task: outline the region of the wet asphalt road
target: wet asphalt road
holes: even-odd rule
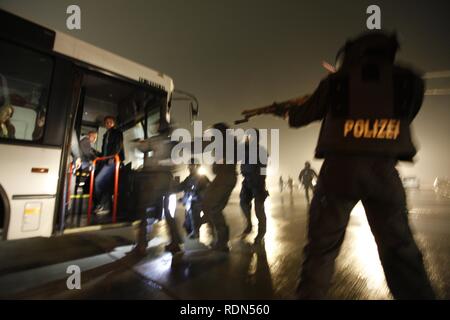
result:
[[[292,199],[286,194],[275,193],[267,200],[268,228],[264,246],[254,247],[252,243],[253,233],[243,240],[239,236],[243,229],[243,222],[238,203],[238,199],[235,194],[224,212],[231,229],[231,251],[228,255],[209,251],[203,244],[186,239],[185,253],[173,257],[162,248],[167,241],[165,223],[156,224],[147,257],[141,259],[125,254],[130,247],[120,247],[110,254],[116,262],[83,273],[83,288],[74,292],[43,291],[36,297],[93,299],[101,298],[124,299],[293,299],[302,259],[302,249],[305,243],[307,215],[304,196],[298,191]],[[391,299],[377,253],[375,243],[366,220],[362,206],[358,205],[353,210],[343,246],[337,262],[337,268],[328,299]],[[439,198],[431,191],[410,191],[408,195],[411,225],[417,242],[423,253],[427,269],[434,287],[439,298],[450,299],[450,199]],[[200,242],[207,244],[211,241],[207,227],[202,226]],[[180,228],[184,214],[181,208],[177,212]]]

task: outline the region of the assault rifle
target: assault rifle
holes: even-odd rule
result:
[[[309,97],[309,95],[305,95],[300,97],[292,99],[279,103],[274,103],[268,106],[252,109],[243,110],[241,114],[245,117],[243,119],[239,119],[234,122],[236,125],[248,122],[250,118],[260,115],[269,114],[274,114],[279,116],[283,116],[292,106],[298,105],[304,103]]]

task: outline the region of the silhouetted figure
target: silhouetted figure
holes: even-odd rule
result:
[[[378,31],[373,31],[348,42],[341,51],[343,55],[342,64],[338,70],[324,79],[311,97],[304,102],[296,105],[280,105],[275,113],[289,118],[290,127],[301,127],[318,120],[323,120],[315,156],[324,159],[310,208],[307,245],[304,250],[304,260],[298,292],[298,298],[324,298],[328,289],[334,270],[335,259],[343,241],[351,210],[358,201],[362,201],[378,250],[389,288],[396,299],[431,299],[435,297],[425,270],[421,253],[417,247],[408,223],[405,192],[395,166],[398,160],[412,161],[416,150],[411,140],[410,125],[421,107],[424,94],[424,84],[422,78],[411,70],[394,64],[398,44],[395,36]]]
[[[210,182],[206,176],[199,173],[200,164],[195,164],[194,160],[191,160],[191,164],[189,164],[189,176],[177,187],[177,191],[183,191],[184,195],[182,201],[186,209],[186,216],[184,225],[190,239],[199,239],[199,232],[202,221],[200,215],[202,210],[204,194]]]
[[[170,243],[165,247],[166,251],[175,254],[181,250],[182,240],[176,224],[176,222],[169,209],[169,200],[170,194],[174,188],[174,183],[173,172],[177,169],[171,159],[171,153],[174,143],[170,140],[171,128],[166,126],[160,126],[158,134],[147,139],[143,140],[138,143],[138,149],[145,154],[151,151],[153,156],[144,158],[144,164],[143,168],[135,173],[135,185],[134,189],[136,201],[136,210],[141,217],[141,221],[139,229],[136,249],[139,253],[144,254],[148,244],[147,234],[149,233],[148,226],[149,220],[161,220],[163,214],[169,230]]]
[[[301,171],[299,175],[299,183],[303,186],[305,190],[305,194],[308,206],[310,204],[310,200],[309,193],[310,190],[313,190],[314,186],[313,185],[313,179],[318,177],[317,176],[316,172],[312,169],[311,170],[311,166],[309,162],[305,162],[305,167]]]
[[[288,177],[287,184],[288,187],[289,189],[291,199],[293,196],[293,179],[290,177]]]
[[[213,251],[214,250],[225,252],[229,252],[228,240],[229,242],[229,228],[224,217],[223,211],[227,204],[234,188],[237,182],[236,162],[234,158],[231,165],[226,163],[227,156],[226,147],[221,158],[223,159],[217,159],[212,168],[213,172],[216,176],[206,190],[203,203],[203,212],[212,223],[214,227],[216,236],[215,240],[212,246]],[[231,135],[226,130],[230,127],[224,123],[217,123],[211,127],[218,130],[221,132],[224,143],[226,140],[228,135]],[[234,137],[230,137],[228,138],[235,139]]]
[[[260,156],[262,154],[267,155],[267,151],[260,144],[258,131],[256,130],[256,136],[248,139],[245,144],[245,157],[244,162],[241,166],[241,173],[243,177],[242,185],[240,195],[240,205],[246,221],[246,227],[243,232],[243,236],[248,235],[252,230],[251,214],[252,200],[254,200],[255,214],[258,220],[258,232],[254,242],[262,241],[266,232],[266,215],[264,207],[264,203],[267,196],[269,195],[266,188],[266,163],[268,162],[261,161]],[[256,152],[256,163],[250,163],[250,152]],[[251,139],[256,139],[257,150],[251,150]]]

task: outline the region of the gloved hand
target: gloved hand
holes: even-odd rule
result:
[[[275,103],[271,106],[273,107],[273,111],[272,113],[276,116],[283,118],[286,118],[288,114],[289,109],[289,105],[288,105],[284,103]]]

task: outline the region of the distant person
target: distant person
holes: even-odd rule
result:
[[[317,178],[317,174],[311,167],[310,162],[306,161],[308,162],[305,162],[305,167],[301,171],[299,175],[299,183],[304,186],[307,203],[309,206],[310,202],[309,191],[314,189],[313,188],[313,178]]]
[[[115,169],[114,159],[112,158],[102,163],[101,168],[95,178],[95,197],[97,204],[95,211],[98,214],[106,214],[110,212],[111,208],[111,200],[114,181]],[[104,125],[107,130],[103,137],[103,140],[101,156],[104,157],[119,155],[120,161],[124,161],[123,136],[122,131],[116,127],[116,119],[111,116],[104,117]]]
[[[15,139],[15,128],[13,124],[12,124],[10,120],[12,117],[14,113],[14,109],[11,105],[7,104],[0,107],[0,138],[4,138]]]
[[[280,176],[279,181],[279,187],[280,193],[282,193],[284,189],[284,182],[282,176]]]
[[[293,179],[289,176],[287,181],[287,185],[289,189],[291,199],[293,195]]]

